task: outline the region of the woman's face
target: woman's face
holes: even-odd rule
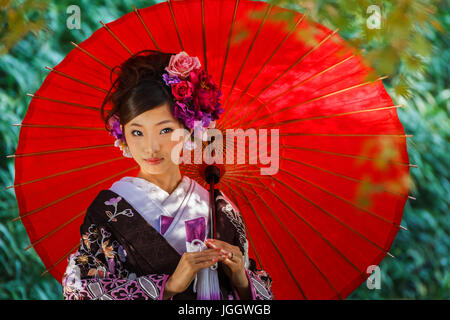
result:
[[[178,165],[171,160],[172,148],[184,140],[182,136],[174,141],[171,140],[172,132],[177,129],[183,129],[184,127],[177,119],[173,117],[168,104],[164,104],[141,114],[130,121],[124,127],[124,131],[127,144],[134,159],[140,166],[142,171],[149,174],[162,174],[171,170],[175,169]],[[156,163],[145,161],[154,158],[163,159]]]

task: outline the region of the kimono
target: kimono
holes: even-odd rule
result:
[[[192,250],[193,240],[203,241],[209,237],[209,191],[187,176],[183,176],[182,180],[174,191],[170,194],[147,180],[135,177],[124,177],[112,185],[110,189],[100,191],[88,208],[80,230],[81,239],[78,250],[67,258],[68,264],[62,280],[64,299],[73,300],[93,299],[108,300],[162,300],[166,281],[175,270],[183,253]],[[248,257],[248,243],[242,218],[239,211],[223,192],[216,188],[214,195],[216,214],[216,238],[239,247],[244,257],[244,264],[253,300],[273,300],[271,288],[272,279],[266,271],[257,268],[254,260]],[[221,300],[240,300],[239,295],[219,263],[217,274]],[[174,295],[170,300],[188,300],[197,299],[193,281],[184,292]]]

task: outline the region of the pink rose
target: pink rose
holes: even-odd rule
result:
[[[172,55],[170,59],[169,64],[165,69],[169,74],[173,76],[178,76],[181,80],[186,80],[192,70],[200,68],[201,64],[198,57],[191,57],[185,52],[183,51],[175,55]]]
[[[186,98],[192,97],[192,95],[194,91],[194,86],[188,81],[181,81],[181,82],[173,84],[172,83],[171,89],[172,87],[172,92],[176,100],[183,100]]]

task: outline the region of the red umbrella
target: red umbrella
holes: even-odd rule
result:
[[[223,175],[218,186],[238,207],[246,224],[250,256],[272,276],[275,299],[326,299],[345,298],[368,277],[367,267],[379,264],[386,255],[399,229],[404,206],[408,196],[409,161],[406,146],[406,135],[397,115],[396,108],[381,82],[359,54],[347,46],[337,33],[311,20],[303,14],[258,1],[218,0],[186,0],[163,2],[144,9],[135,10],[97,30],[91,37],[79,44],[51,71],[32,99],[22,124],[15,159],[15,189],[22,221],[28,233],[31,243],[49,272],[60,282],[67,264],[67,256],[78,248],[79,228],[87,208],[100,190],[109,188],[113,182],[125,175],[136,175],[139,169],[132,159],[124,158],[121,151],[113,146],[113,139],[106,131],[99,115],[99,108],[115,75],[111,70],[136,52],[147,49],[175,52],[185,51],[191,56],[198,56],[203,67],[221,87],[225,111],[216,125],[225,133],[225,129],[267,129],[270,150],[272,129],[279,129],[279,156],[278,173],[262,176],[260,169],[269,166],[262,163],[222,164]],[[182,165],[180,171],[207,187],[201,176],[202,165]]]

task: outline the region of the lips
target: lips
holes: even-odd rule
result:
[[[164,159],[162,158],[151,158],[147,159],[143,159],[147,162],[151,164],[155,164],[159,163]]]

